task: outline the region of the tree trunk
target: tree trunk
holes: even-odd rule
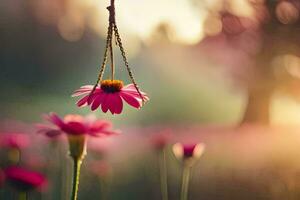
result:
[[[245,124],[250,123],[254,124],[269,125],[270,123],[270,108],[271,102],[272,90],[262,89],[253,89],[253,88],[248,90],[248,97],[246,105],[245,111],[241,124]]]

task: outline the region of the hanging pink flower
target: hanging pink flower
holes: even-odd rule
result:
[[[9,148],[13,148],[20,149],[25,148],[30,144],[28,136],[26,134],[16,133],[3,133],[5,134],[0,134],[0,146],[2,147]]]
[[[112,128],[112,124],[108,121],[104,120],[98,120],[95,118],[91,116],[84,117],[79,115],[66,115],[63,119],[58,116],[58,115],[54,113],[49,113],[45,118],[55,126],[40,124],[37,125],[38,129],[38,133],[43,133],[50,137],[55,137],[63,133],[70,135],[76,136],[81,135],[100,136],[111,135],[119,133],[118,131],[115,131],[110,128]]]
[[[73,97],[77,96],[86,95],[78,101],[77,104],[78,107],[89,105],[91,106],[91,110],[96,110],[101,104],[101,110],[105,113],[109,110],[113,114],[120,114],[123,109],[123,100],[133,107],[138,109],[142,107],[143,101],[145,102],[149,100],[148,96],[144,93],[142,91],[140,96],[138,92],[133,84],[129,84],[124,86],[122,81],[118,80],[105,80],[101,82],[100,86],[97,86],[95,90],[91,96],[90,94],[94,86],[90,85],[83,86],[79,89],[74,92]]]
[[[12,184],[12,186],[19,190],[24,191],[35,189],[40,189],[44,188],[47,184],[47,180],[45,176],[37,172],[28,170],[20,167],[14,166],[13,166],[6,168],[4,171],[5,177],[8,182]]]

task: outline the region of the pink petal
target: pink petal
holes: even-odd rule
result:
[[[44,134],[49,137],[52,138],[54,138],[60,135],[61,135],[62,132],[60,130],[50,129],[48,130],[44,130],[43,134]]]
[[[77,122],[71,122],[67,123],[65,127],[62,130],[67,133],[70,134],[77,135],[86,133],[87,129],[87,128],[83,123]]]
[[[135,86],[133,85],[135,84],[129,84],[125,86],[121,89],[124,90],[122,89],[136,90]]]
[[[141,100],[142,100],[142,99],[139,93],[135,90],[136,91],[130,90],[122,90],[122,92],[124,92],[133,96]],[[148,101],[149,99],[149,98],[146,94],[146,93],[141,92],[142,97],[143,95],[144,101]]]
[[[94,86],[90,85],[86,85],[81,87],[77,90],[76,89],[72,95],[72,97],[79,96],[85,94],[89,92],[93,89]]]
[[[120,93],[114,93],[111,97],[110,107],[114,109],[113,110],[114,113],[111,114],[117,113],[115,114],[120,114],[122,111],[123,107],[123,103],[121,98],[119,94]]]
[[[108,93],[110,94],[107,94],[106,102],[108,110],[113,114],[115,113],[115,107],[113,103],[114,94],[112,93]]]
[[[55,113],[50,113],[48,116],[48,120],[54,124],[61,128],[63,128],[65,124],[61,118]]]
[[[90,93],[91,90],[87,90],[85,91],[75,91],[71,96],[71,97],[75,97]]]
[[[91,136],[100,137],[98,136],[103,136],[116,135],[121,133],[121,132],[117,130],[118,131],[112,130],[101,130],[103,131],[95,132],[91,132],[89,133]]]
[[[98,120],[96,121],[92,124],[91,124],[90,128],[90,132],[98,132],[103,130],[108,129],[112,127],[112,124],[108,121],[102,120]]]
[[[110,101],[109,103],[110,98],[110,94],[104,93],[103,93],[102,97],[103,95],[103,100],[101,106],[102,111],[105,113],[108,111],[109,105]]]
[[[85,106],[87,105],[87,102],[89,98],[89,95],[87,95],[82,98],[76,103],[78,107]]]
[[[96,110],[100,105],[102,101],[103,103],[103,96],[104,95],[100,94],[95,97],[91,107],[91,110],[93,111]]]
[[[133,95],[132,95],[129,93],[121,91],[120,94],[121,97],[130,105],[136,108],[140,108],[141,106],[141,101],[139,101],[139,99]]]
[[[92,95],[88,94],[87,96],[89,96],[88,100],[87,98],[87,104],[89,105],[93,104],[92,103],[98,95],[102,94],[98,92],[99,93],[95,93],[95,91]]]
[[[137,90],[133,84],[130,84],[125,86],[121,89],[124,91],[129,91],[138,93]],[[146,95],[146,93],[145,93],[141,91],[140,91],[142,95]]]

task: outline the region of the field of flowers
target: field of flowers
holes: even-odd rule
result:
[[[0,200],[211,200],[298,200],[300,196],[300,94],[300,0],[179,0],[175,3],[171,0],[50,0],[37,1],[5,0],[0,3],[0,88],[1,92],[0,113]]]

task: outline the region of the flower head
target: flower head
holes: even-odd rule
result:
[[[173,145],[173,152],[176,157],[180,160],[187,162],[192,165],[194,162],[196,160],[201,157],[204,151],[205,147],[206,146],[202,143],[197,143],[187,144],[177,143]]]
[[[24,191],[26,191],[34,189],[40,189],[47,185],[47,179],[41,174],[37,172],[31,171],[28,170],[20,167],[14,166],[12,166],[5,169],[4,172],[6,180],[12,184],[12,186],[19,190]]]
[[[79,89],[74,92],[73,97],[77,96],[86,95],[78,101],[76,105],[80,107],[89,105],[93,111],[97,109],[101,104],[101,110],[105,113],[109,110],[113,114],[120,114],[123,109],[123,100],[133,107],[138,109],[142,107],[143,102],[150,100],[145,93],[141,92],[141,96],[133,84],[129,84],[124,86],[122,81],[118,80],[103,80],[100,85],[96,87],[92,95],[89,94],[93,91],[94,86],[90,85],[83,86]]]
[[[67,136],[69,144],[70,156],[74,158],[78,158],[82,159],[86,154],[86,147],[87,135],[96,137],[117,134],[118,132],[110,129],[112,126],[110,122],[103,120],[98,120],[93,117],[85,117],[78,115],[67,115],[62,119],[54,113],[51,113],[45,118],[55,126],[42,125],[38,125],[38,133],[43,133],[50,137],[55,137],[63,133],[65,133]]]
[[[37,125],[38,127],[38,131],[39,133],[43,133],[50,137],[54,137],[64,133],[68,135],[78,136],[81,135],[88,135],[97,137],[98,136],[102,136],[116,134],[119,132],[111,130],[112,126],[112,124],[108,121],[102,120],[98,120],[93,117],[88,117],[90,116],[85,117],[78,115],[66,115],[63,119],[58,116],[58,115],[54,113],[49,113],[45,118],[55,126],[51,126],[42,124]]]
[[[11,148],[20,149],[25,148],[30,144],[28,136],[26,134],[16,133],[5,133],[0,135],[0,146],[2,147]]]

